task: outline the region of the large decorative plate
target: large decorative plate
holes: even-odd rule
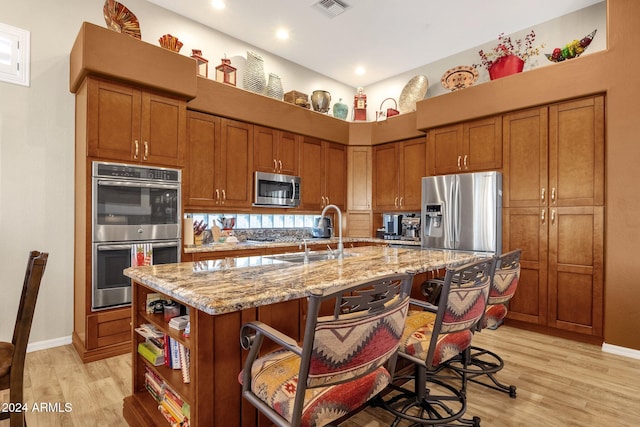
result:
[[[136,16],[122,4],[114,0],[105,0],[103,11],[104,17],[108,28],[114,31],[125,34],[138,39],[141,39],[141,34],[139,22]]]
[[[416,111],[416,103],[424,98],[428,89],[428,80],[426,76],[422,75],[418,75],[413,77],[404,87],[399,97],[398,106],[400,113],[406,113]]]
[[[443,87],[452,91],[469,87],[477,81],[479,74],[475,68],[471,66],[458,66],[446,71],[441,78],[441,83]]]

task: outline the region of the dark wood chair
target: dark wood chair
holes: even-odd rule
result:
[[[26,351],[38,294],[42,277],[44,272],[49,253],[33,251],[29,255],[21,297],[16,320],[12,342],[0,342],[0,391],[9,389],[10,403],[19,407],[24,403],[23,382]],[[25,410],[13,411],[0,413],[0,420],[10,419],[10,427],[26,427]]]

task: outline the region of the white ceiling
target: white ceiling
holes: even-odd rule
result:
[[[227,5],[223,11],[213,10],[210,0],[146,0],[157,5],[353,87],[368,85],[496,39],[499,33],[510,34],[597,3],[604,0],[341,0],[349,6],[343,14],[330,18],[313,6],[320,0],[225,0]],[[282,26],[288,28],[291,34],[289,40],[283,41],[275,39],[275,30]],[[354,71],[358,65],[366,69],[365,75],[357,76]]]

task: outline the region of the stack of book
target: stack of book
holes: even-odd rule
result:
[[[173,317],[169,322],[169,327],[173,328],[174,329],[181,330],[185,329],[187,325],[189,322],[189,315],[183,315],[181,316]]]
[[[174,391],[155,373],[149,368],[145,366],[145,386],[149,392],[158,404],[158,409],[171,426],[180,427],[189,427],[190,423],[190,407],[188,403],[184,402],[180,396]]]

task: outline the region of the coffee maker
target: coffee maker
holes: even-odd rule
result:
[[[407,240],[420,241],[420,213],[410,214],[404,215],[401,222],[402,224],[402,240]]]
[[[384,239],[400,239],[402,232],[402,219],[403,215],[387,213],[383,215]]]

